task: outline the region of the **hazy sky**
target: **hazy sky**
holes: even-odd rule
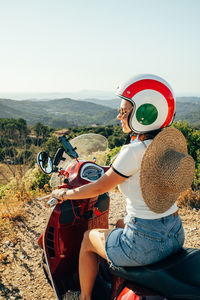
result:
[[[118,84],[131,76],[142,73],[154,73],[165,78],[172,86],[175,92],[184,95],[200,95],[200,0],[0,0],[0,92],[58,92],[86,90],[114,91]]]

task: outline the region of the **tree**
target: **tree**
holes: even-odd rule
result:
[[[18,165],[27,165],[33,157],[32,151],[28,156],[27,152],[23,152],[22,150],[24,147],[26,151],[26,140],[28,136],[29,132],[25,119],[19,118],[21,119],[0,119],[0,160],[3,164],[1,165],[0,172],[1,178],[2,176],[5,181],[9,181],[9,177],[11,176],[15,177],[19,170],[21,174],[24,174],[26,168]]]
[[[40,138],[45,139],[49,136],[50,130],[48,127],[48,126],[43,125],[43,124],[39,122],[37,123],[33,126],[33,129],[37,138],[42,137]]]
[[[42,147],[43,151],[47,152],[51,158],[53,158],[55,154],[59,147],[61,147],[60,142],[59,144],[58,138],[54,135],[52,135],[47,141],[42,144]]]
[[[185,121],[181,122],[179,121],[173,123],[173,127],[177,128],[178,129],[182,132],[185,137],[187,141],[188,148],[188,152],[193,158],[195,162],[195,177],[192,185],[193,189],[197,190],[200,189],[200,129],[191,126]]]

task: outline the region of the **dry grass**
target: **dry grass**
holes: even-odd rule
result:
[[[27,171],[24,177],[19,171],[15,177],[11,179],[9,183],[3,187],[3,191],[0,195],[0,241],[3,242],[7,240],[10,242],[15,243],[16,239],[16,235],[15,230],[17,223],[26,219],[26,214],[25,207],[26,203],[32,201],[37,197],[44,194],[45,192],[38,189],[37,191],[32,191],[31,187],[34,174],[37,170],[37,168],[35,168]],[[46,187],[46,193],[50,192],[47,184]],[[3,257],[0,252],[0,262]]]
[[[177,203],[180,208],[191,208],[200,209],[200,191],[193,191],[191,188],[186,191],[182,193],[178,199]]]
[[[7,237],[9,237],[9,240],[15,240],[15,234],[14,230],[16,222],[23,220],[25,218],[25,214],[24,205],[30,198],[28,194],[24,191],[24,189],[20,187],[20,189],[16,192],[15,190],[11,189],[6,190],[4,195],[0,200],[0,239],[3,240]]]
[[[9,183],[12,178],[17,178],[15,177],[22,178],[26,172],[28,168],[28,166],[22,165],[12,165],[8,164],[0,163],[0,185],[1,185]]]
[[[22,221],[26,218],[25,210],[24,207],[27,202],[34,198],[31,190],[29,185],[27,185],[27,181],[25,177],[22,177],[20,173],[15,177],[6,185],[0,198],[0,238],[1,242],[8,240],[14,243],[16,239],[15,227],[17,222]],[[0,252],[0,261],[2,256]]]
[[[9,165],[9,166],[5,164],[1,163],[0,164],[0,185],[7,184],[9,181],[12,176],[13,178],[13,173],[15,170],[15,166]]]

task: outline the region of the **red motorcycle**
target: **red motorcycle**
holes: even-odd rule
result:
[[[116,270],[110,269],[106,261],[101,258],[99,273],[96,280],[93,291],[92,299],[97,300],[158,300],[177,299],[181,300],[196,299],[200,299],[200,249],[183,248],[178,252],[170,256],[166,259],[152,265],[136,267],[121,267]],[[88,199],[72,200],[68,200],[62,203],[57,203],[57,199],[51,199],[48,203],[52,210],[51,214],[44,233],[40,237],[38,242],[43,251],[43,263],[44,271],[55,293],[57,299],[62,300],[65,293],[69,290],[80,290],[78,271],[78,260],[80,247],[84,232],[87,230],[95,228],[108,228],[109,202],[110,200],[108,192],[97,197]],[[56,153],[53,162],[46,152],[40,152],[37,157],[37,161],[42,170],[47,174],[53,173],[50,181],[52,187],[72,189],[98,180],[109,168],[108,166],[101,167],[107,146],[107,141],[105,137],[95,134],[86,134],[78,137],[69,142],[65,136],[59,137],[61,146]],[[75,152],[77,147],[79,155]]]

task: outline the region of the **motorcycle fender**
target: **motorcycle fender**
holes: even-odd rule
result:
[[[138,300],[140,299],[138,295],[136,295],[133,291],[126,287],[125,287],[118,296],[117,299],[118,300]]]

